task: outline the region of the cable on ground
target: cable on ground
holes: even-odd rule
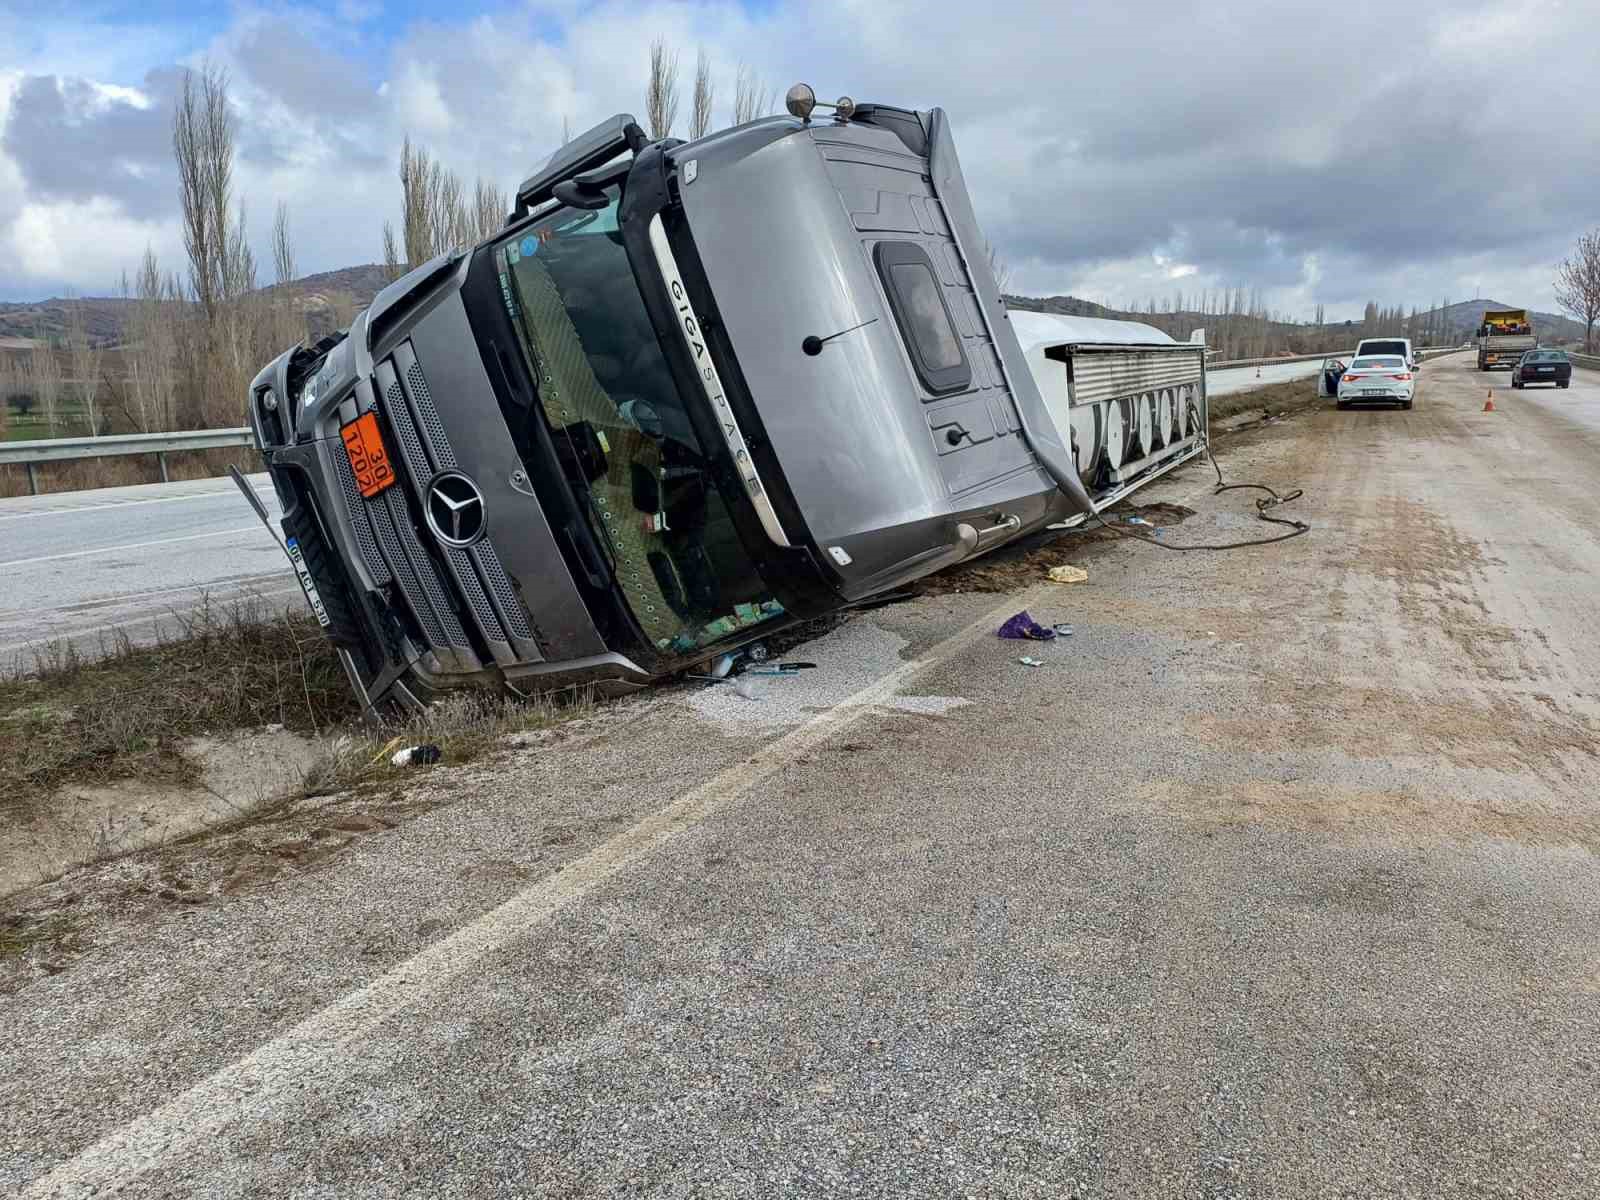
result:
[[[1091,514],[1102,527],[1122,537],[1147,543],[1168,550],[1184,552],[1197,551],[1219,551],[1274,544],[1298,537],[1310,531],[1311,527],[1307,522],[1268,515],[1269,510],[1300,498],[1304,489],[1296,489],[1283,496],[1267,485],[1251,483],[1226,483],[1219,464],[1211,450],[1208,434],[1202,436],[1202,446],[1216,473],[1217,481],[1213,496],[1231,490],[1258,490],[1268,494],[1255,500],[1258,520],[1287,527],[1289,532],[1262,539],[1210,544],[1176,545],[1111,525],[1098,511]],[[1199,413],[1191,401],[1189,407],[1192,424],[1196,427],[1200,426]]]

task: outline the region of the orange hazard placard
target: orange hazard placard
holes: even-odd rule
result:
[[[375,414],[369,411],[363,414],[355,421],[342,427],[341,435],[361,496],[368,498],[375,496],[394,483],[396,478],[380,433]]]

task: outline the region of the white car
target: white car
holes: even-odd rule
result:
[[[1410,370],[1414,371],[1420,365],[1412,345],[1411,339],[1402,337],[1380,337],[1364,339],[1357,344],[1354,354],[1355,359],[1380,355],[1399,355],[1404,358]]]
[[[1344,409],[1355,403],[1395,403],[1405,410],[1413,407],[1415,392],[1415,377],[1410,363],[1402,355],[1368,355],[1354,358],[1339,377],[1336,392],[1337,408]]]

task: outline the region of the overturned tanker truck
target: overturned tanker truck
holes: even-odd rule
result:
[[[518,694],[580,683],[618,692],[678,673],[716,654],[1004,545],[1054,522],[1079,520],[1203,450],[1207,430],[1203,350],[1144,325],[1006,311],[988,263],[946,114],[848,101],[823,106],[800,84],[781,114],[690,141],[648,140],[632,117],[620,114],[573,140],[524,183],[500,235],[426,263],[385,288],[344,334],[283,354],[260,372],[249,389],[249,418],[282,508],[282,538],[315,611],[367,710],[422,704],[446,689],[483,685]]]

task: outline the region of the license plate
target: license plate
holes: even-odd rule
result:
[[[1541,373],[1548,373],[1553,372],[1555,368],[1552,366],[1541,366],[1536,369]]]
[[[1390,394],[1386,389],[1363,389],[1362,394],[1366,396],[1382,396]]]
[[[368,412],[341,428],[341,437],[361,495],[370,499],[392,485],[396,479],[374,413]]]
[[[286,548],[308,602],[320,625],[325,628],[329,626],[330,620],[311,575],[305,563],[296,539],[291,537],[286,539]]]

